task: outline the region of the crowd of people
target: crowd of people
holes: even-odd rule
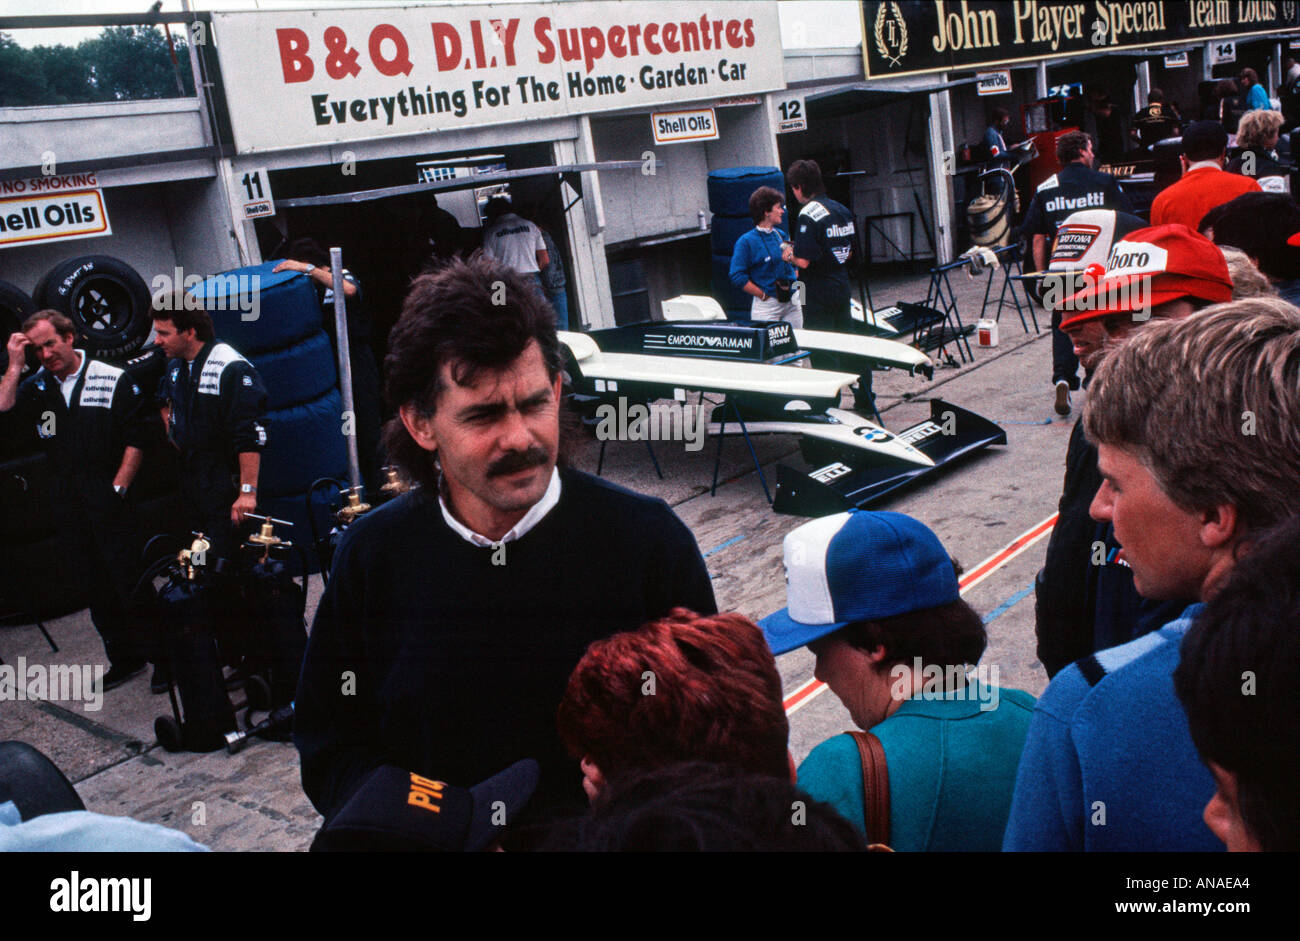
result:
[[[1300,752],[1285,690],[1300,664],[1296,619],[1300,530],[1300,250],[1300,212],[1292,198],[1225,169],[1227,132],[1219,122],[1194,122],[1183,130],[1184,179],[1156,199],[1149,222],[1135,218],[1115,182],[1091,169],[1094,140],[1082,132],[1060,138],[1062,170],[1040,188],[1026,218],[1036,261],[1050,268],[1071,205],[1110,214],[1096,265],[1054,303],[1053,382],[1065,414],[1075,387],[1087,393],[1065,457],[1060,516],[1036,584],[1038,657],[1051,680],[1040,698],[1000,685],[981,616],[960,596],[957,565],[928,526],[901,513],[856,510],[808,521],[785,536],[786,607],[759,622],[720,611],[695,537],[668,505],[564,465],[559,444],[564,381],[556,311],[547,299],[549,250],[538,228],[496,205],[481,254],[453,259],[413,281],[382,366],[383,391],[395,415],[382,427],[382,448],[415,487],[351,524],[341,540],[311,631],[294,707],[303,789],[325,820],[314,848],[466,850],[1279,850],[1300,846]],[[81,488],[93,526],[111,534],[113,499],[129,488],[142,446],[166,430],[196,485],[187,496],[223,554],[242,515],[254,509],[265,394],[255,368],[215,336],[205,313],[173,297],[154,311],[168,369],[156,394],[76,351],[71,324],[48,312],[35,315],[11,341],[0,406],[52,410],[82,430],[54,441],[94,457],[66,485]],[[749,201],[755,228],[738,242],[730,276],[754,298],[753,317],[851,330],[846,264],[852,251],[853,215],[826,195],[816,163],[797,161],[786,176],[801,209],[788,237],[782,193],[764,187]],[[776,656],[804,647],[858,729],[823,741],[795,765]],[[119,678],[141,655],[127,653],[108,585],[94,616]],[[1266,148],[1279,123],[1244,115],[1237,132]],[[37,347],[44,369],[18,384],[25,346]]]

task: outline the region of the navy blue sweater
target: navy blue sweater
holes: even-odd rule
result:
[[[471,786],[527,756],[540,761],[541,780],[529,814],[584,801],[578,764],[565,754],[556,730],[556,710],[571,671],[591,641],[638,626],[680,605],[708,614],[716,611],[709,576],[692,534],[663,501],[642,496],[577,471],[563,469],[561,500],[530,532],[504,546],[505,564],[493,564],[494,548],[477,548],[449,529],[434,496],[414,491],[364,516],[345,533],[314,621],[297,694],[294,739],[300,753],[304,791],[327,818],[338,810],[371,769],[389,763],[454,785]]]

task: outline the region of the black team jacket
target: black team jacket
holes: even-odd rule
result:
[[[565,753],[556,729],[556,711],[571,672],[591,641],[637,627],[679,606],[714,614],[716,607],[707,570],[692,534],[667,505],[574,470],[563,469],[560,501],[531,531],[500,549],[475,547],[446,525],[436,495],[418,489],[368,514],[347,530],[336,554],[331,577],[316,614],[297,692],[294,740],[300,753],[303,787],[313,804],[329,820],[372,769],[388,763],[453,785],[472,786],[525,757],[539,760],[542,776],[528,816],[585,804],[578,763]]]

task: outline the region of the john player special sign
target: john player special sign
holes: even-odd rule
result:
[[[687,0],[580,2],[497,5],[466,4],[303,11],[213,13],[213,27],[238,150],[242,153],[506,123],[608,110],[754,94],[785,87],[777,3],[724,0],[703,5]]]
[[[1293,0],[1009,0],[863,0],[863,46],[865,75],[875,78],[1028,60],[1078,52],[1167,45],[1300,27],[1300,4]]]

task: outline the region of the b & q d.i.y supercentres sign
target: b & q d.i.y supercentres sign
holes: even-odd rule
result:
[[[522,121],[650,105],[673,104],[783,89],[783,61],[776,2],[733,0],[709,3],[629,1],[429,6],[399,8],[213,13],[213,26],[238,151],[249,152]]]

